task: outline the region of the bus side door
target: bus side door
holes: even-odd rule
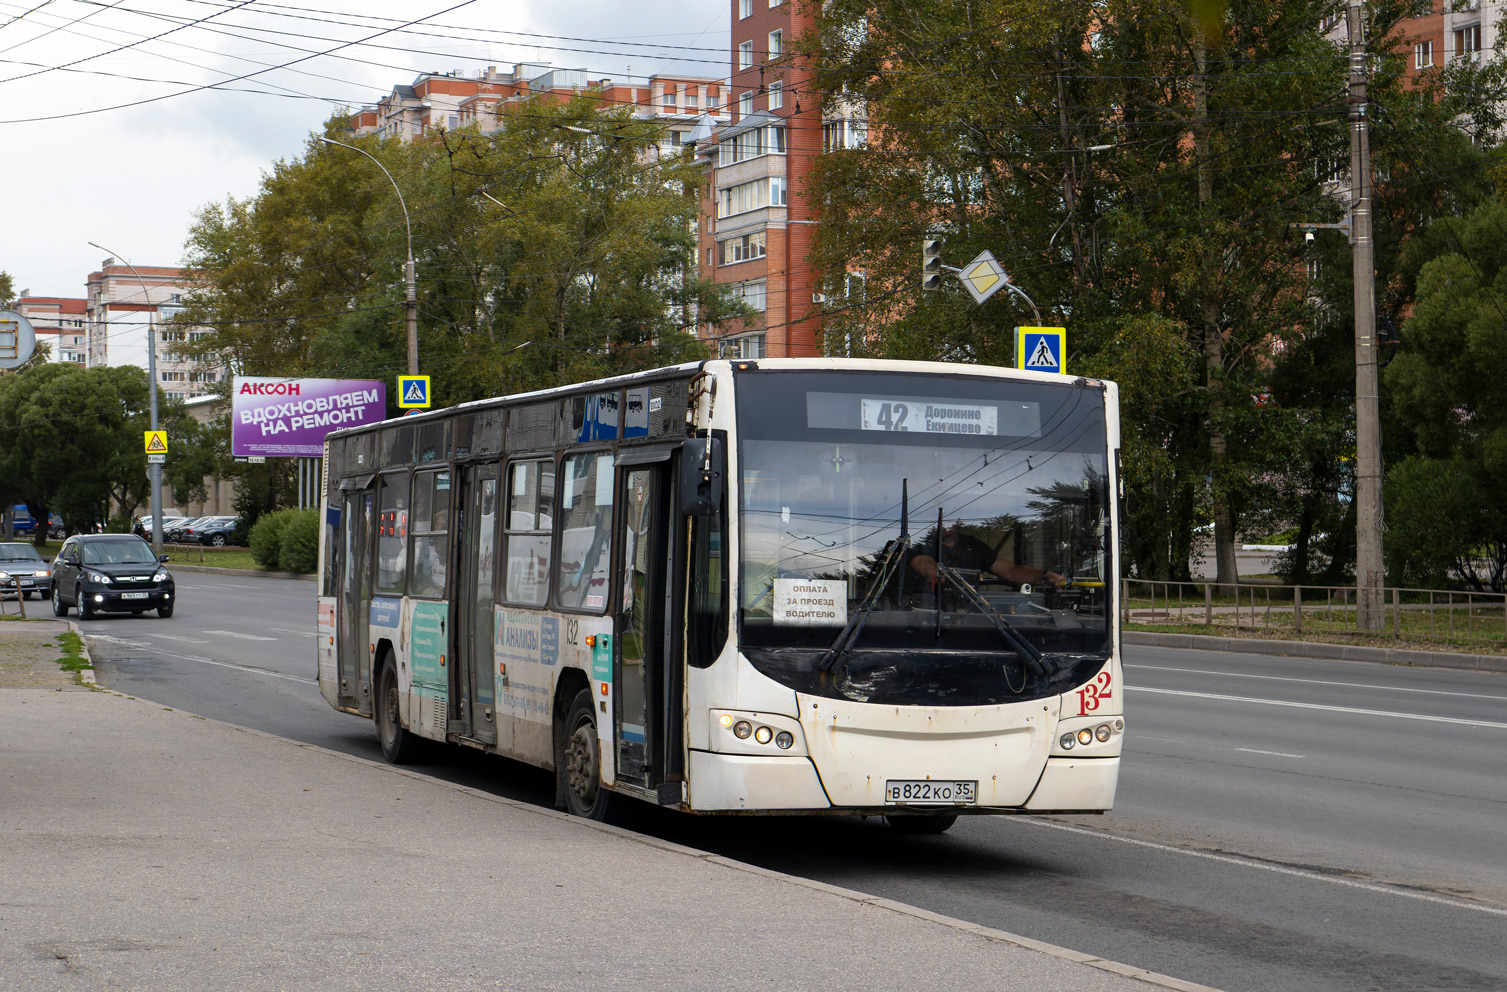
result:
[[[498,744],[497,722],[495,713],[494,610],[493,605],[499,523],[499,465],[468,465],[458,469],[461,487],[457,499],[460,523],[457,544],[459,561],[451,591],[454,598],[452,631],[458,649],[451,655],[459,660],[451,671],[452,732],[489,744]]]
[[[338,554],[340,567],[339,608],[340,622],[337,631],[337,647],[339,667],[339,696],[341,705],[355,707],[363,716],[372,714],[371,677],[372,660],[368,651],[371,574],[369,548],[372,538],[373,491],[367,490],[343,492],[342,522]]]

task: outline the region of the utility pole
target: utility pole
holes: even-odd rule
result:
[[[1349,43],[1349,113],[1351,169],[1350,218],[1353,241],[1353,261],[1356,385],[1355,402],[1356,434],[1355,493],[1357,529],[1357,629],[1380,630],[1382,623],[1384,570],[1382,550],[1383,510],[1382,504],[1378,358],[1375,335],[1375,266],[1372,215],[1372,192],[1367,85],[1367,53],[1361,0],[1349,0],[1347,12]]]
[[[161,487],[162,467],[161,463],[151,462],[148,466],[150,485],[150,502],[153,525],[151,542],[154,554],[160,558],[162,551],[163,520]],[[155,354],[154,309],[148,309],[147,338],[147,349],[149,388],[149,428],[154,431],[158,430],[158,389]],[[136,277],[143,291],[143,302],[150,307],[149,289],[133,265],[122,256],[90,241],[91,246],[121,259]]]

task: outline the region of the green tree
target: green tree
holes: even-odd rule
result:
[[[1463,217],[1439,219],[1418,246],[1418,255],[1431,256],[1419,266],[1417,307],[1402,328],[1402,350],[1385,374],[1394,416],[1409,423],[1415,451],[1388,475],[1388,567],[1400,581],[1439,581],[1443,576],[1442,564],[1473,588],[1503,591],[1507,586],[1507,442],[1507,201],[1497,195]]]

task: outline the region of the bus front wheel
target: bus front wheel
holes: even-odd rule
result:
[[[399,706],[399,686],[395,667],[389,654],[381,668],[376,714],[379,741],[384,758],[391,764],[404,764],[413,761],[417,756],[418,742],[414,736],[402,727]]]
[[[940,834],[951,828],[958,818],[955,814],[922,814],[920,815],[906,815],[886,816],[885,819],[889,826],[898,833],[910,835],[929,835]]]
[[[572,815],[606,822],[613,815],[616,796],[601,784],[600,747],[593,698],[589,689],[583,689],[575,696],[565,721],[561,758],[557,766],[567,810]]]

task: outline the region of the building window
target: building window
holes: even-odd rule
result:
[[[173,371],[164,371],[159,374],[162,382],[181,382],[186,381],[186,373]]]
[[[786,206],[786,184],[783,176],[752,181],[723,189],[719,193],[717,205],[717,218],[723,218],[771,206]]]
[[[688,93],[685,100],[685,105],[687,109],[696,108],[698,107],[698,95],[694,94]]]
[[[707,100],[707,109],[712,110],[718,108],[719,104],[719,96],[716,94],[709,94]]]
[[[739,101],[739,111],[740,117],[745,117],[752,114],[753,108],[753,93],[751,91],[740,94]]]
[[[767,310],[766,299],[766,285],[763,281],[755,283],[740,284],[733,287],[732,295],[736,299],[740,299],[756,311],[763,313]]]
[[[768,34],[768,43],[767,60],[771,60],[779,58],[782,52],[782,32],[777,30]]]
[[[766,232],[760,231],[737,238],[733,238],[719,242],[721,249],[721,265],[729,265],[764,257],[766,253]]]
[[[1454,30],[1455,51],[1457,55],[1464,55],[1475,58],[1481,49],[1481,25],[1477,24]]]
[[[1423,41],[1415,44],[1415,69],[1420,69],[1428,68],[1433,66],[1433,45],[1432,41]]]
[[[858,121],[842,119],[828,122],[823,128],[823,151],[831,151],[861,147],[866,144],[866,125]]]
[[[772,9],[776,8],[782,4],[783,0],[769,0],[769,8]]]
[[[736,163],[767,154],[784,154],[786,149],[785,140],[785,128],[781,126],[767,126],[748,130],[729,139],[724,139],[719,145],[719,166],[725,167]],[[751,94],[747,97],[751,103]]]
[[[752,12],[752,0],[740,0],[739,5],[739,18],[743,19],[751,16]]]
[[[665,92],[663,96],[663,106],[667,109],[672,110],[676,108],[677,96],[674,92]]]
[[[770,83],[768,87],[768,108],[771,110],[780,109],[783,105],[783,86],[782,81],[777,80]]]
[[[752,41],[746,41],[739,44],[738,53],[739,70],[751,68],[753,63],[753,54]]]

